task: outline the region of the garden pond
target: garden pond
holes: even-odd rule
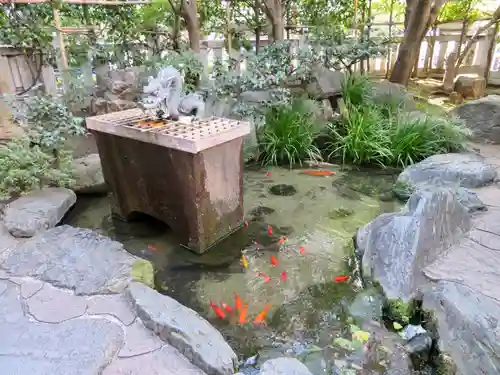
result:
[[[356,355],[360,354],[347,342],[339,342],[339,337],[351,338],[352,331],[364,321],[380,320],[382,299],[362,288],[358,278],[353,273],[349,260],[352,254],[352,238],[357,229],[381,213],[399,210],[399,203],[392,200],[391,189],[397,175],[388,171],[343,169],[330,165],[322,168],[337,172],[331,176],[316,176],[304,174],[302,169],[269,168],[265,169],[247,167],[244,177],[246,226],[204,254],[197,255],[179,246],[165,225],[148,217],[126,223],[110,216],[110,198],[101,196],[80,197],[76,205],[64,220],[66,224],[93,229],[122,243],[129,252],[152,262],[155,268],[155,283],[158,290],[195,310],[217,327],[246,364],[242,369],[245,374],[256,372],[254,368],[270,357],[294,356],[303,361],[314,375],[325,374],[356,374],[355,370],[340,370],[344,365],[356,369]],[[210,301],[234,305],[235,291],[248,305],[248,324],[238,325],[239,317],[229,314],[226,320],[218,319],[210,306]],[[253,319],[269,304],[266,325],[253,325]],[[351,276],[347,282],[336,282],[334,278],[341,275]],[[379,363],[371,368],[370,373],[383,373]],[[248,268],[241,266],[242,253],[248,262]],[[274,265],[269,260],[273,256],[277,259]]]

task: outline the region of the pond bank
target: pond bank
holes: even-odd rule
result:
[[[376,280],[389,299],[414,300],[421,301],[423,309],[431,313],[436,318],[440,349],[452,357],[460,374],[489,373],[500,373],[500,328],[500,296],[495,286],[500,280],[500,252],[496,243],[500,232],[498,224],[500,217],[500,189],[496,181],[498,170],[500,166],[500,147],[480,145],[477,150],[484,158],[466,154],[442,156],[440,162],[416,164],[410,167],[412,173],[402,172],[403,179],[413,185],[415,191],[403,212],[379,216],[357,233],[357,253],[362,259],[363,276]],[[468,200],[463,200],[464,193],[483,203],[467,206]],[[426,177],[425,185],[419,178],[411,178],[411,174]]]

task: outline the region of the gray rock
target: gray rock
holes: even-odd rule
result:
[[[163,346],[164,342],[150,330],[145,327],[140,320],[136,320],[133,324],[125,328],[125,344],[118,354],[118,357],[123,358],[131,357],[148,353],[157,350]]]
[[[10,324],[16,323],[20,321],[24,318],[24,313],[20,294],[20,290],[19,286],[9,281],[5,280],[0,280],[0,325],[5,323]],[[3,331],[2,333],[2,340],[3,338]]]
[[[360,236],[360,243],[363,248],[358,252],[363,252],[362,265],[363,276],[370,277],[379,282],[389,299],[395,299],[400,298],[407,301],[413,297],[418,287],[426,283],[422,268],[432,262],[470,228],[471,224],[468,212],[458,201],[453,193],[447,189],[436,189],[432,191],[423,191],[413,194],[406,206],[406,210],[400,213],[380,216],[367,225]]]
[[[500,374],[500,305],[498,301],[484,295],[480,291],[458,283],[445,281],[440,281],[434,285],[424,291],[423,307],[434,312],[438,322],[438,331],[440,339],[440,348],[451,355],[457,367],[460,374]]]
[[[100,235],[92,230],[72,227],[63,225],[41,233],[29,239],[11,252],[4,262],[0,266],[14,276],[31,276],[50,283],[56,286],[74,290],[77,295],[92,294],[119,293],[124,290],[131,279],[130,272],[135,258],[125,251],[122,244]]]
[[[32,192],[15,200],[4,207],[4,225],[11,234],[16,237],[31,237],[40,232],[53,227],[59,222],[76,201],[76,196],[74,192],[68,189],[62,188],[47,188]]]
[[[102,375],[207,375],[192,364],[178,351],[174,348],[168,345],[164,345],[161,349],[146,354],[128,358],[118,358],[102,371]]]
[[[58,323],[81,316],[85,313],[87,305],[86,301],[83,297],[75,296],[73,293],[53,287],[48,284],[45,284],[43,289],[27,300],[27,304],[29,312],[37,321],[48,323]]]
[[[124,340],[124,335],[120,326],[112,322],[102,319],[76,319],[58,324],[50,324],[31,322],[25,319],[14,324],[5,323],[0,320],[0,331],[2,335],[0,342],[0,366],[2,374],[15,375],[95,375],[101,373],[102,369],[111,361],[123,344]]]
[[[477,100],[470,101],[454,108],[451,112],[453,114],[464,120],[468,128],[470,128],[473,132],[474,141],[500,143],[500,95],[489,95],[485,97]]]
[[[194,311],[182,305],[170,297],[162,295],[141,283],[133,282],[128,287],[128,294],[139,316],[147,327],[153,331],[164,341],[176,348],[192,362],[209,375],[224,375],[233,374],[237,358],[235,354],[218,331],[204,319]]]
[[[282,357],[268,360],[261,366],[260,371],[260,375],[312,375],[312,374],[305,365],[298,360],[294,358],[288,358]]]
[[[6,253],[11,249],[18,245],[19,241],[19,240],[12,236],[4,225],[2,221],[0,221],[0,261],[1,263],[2,255]]]
[[[121,321],[124,325],[128,325],[132,324],[136,317],[136,315],[132,310],[129,302],[124,294],[119,294],[115,295],[98,295],[89,297],[87,303],[87,314],[92,315],[111,315]]]
[[[308,85],[306,90],[309,95],[314,98],[319,99],[326,99],[333,96],[340,96],[342,92],[342,85],[345,78],[345,73],[340,71],[332,71],[321,66],[313,69],[313,77],[312,82]]]
[[[421,333],[413,337],[405,346],[406,350],[410,356],[414,368],[419,369],[426,365],[428,363],[430,356],[433,342],[432,337],[430,333],[426,332],[427,333]]]
[[[81,158],[75,159],[73,163],[75,174],[75,182],[71,188],[78,194],[85,194],[106,193],[108,189],[103,176],[99,154],[91,154]]]
[[[406,184],[415,187],[423,183],[432,183],[435,179],[440,180],[446,183],[466,188],[474,188],[487,185],[495,181],[497,173],[493,165],[487,164],[484,158],[475,154],[466,154],[452,153],[450,154],[434,155],[408,167],[398,176],[397,183],[402,184]]]
[[[370,97],[373,102],[378,105],[387,105],[407,111],[411,111],[416,109],[416,103],[412,94],[408,92],[404,86],[396,83],[389,82],[385,80],[374,84],[370,94]]]

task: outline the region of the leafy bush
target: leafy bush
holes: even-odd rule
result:
[[[317,160],[321,160],[321,155],[319,150],[314,143],[316,135],[315,126],[312,114],[306,107],[304,101],[300,100],[295,100],[289,105],[281,105],[269,108],[265,115],[265,122],[258,135],[260,154],[259,158],[263,165],[270,165],[287,164],[291,167],[293,164],[300,163],[306,159]]]
[[[461,151],[470,135],[470,131],[461,123],[457,120],[447,117],[434,116],[416,112],[406,114],[398,113],[393,115],[385,108],[374,105],[356,106],[348,101],[341,105],[342,119],[340,123],[330,125],[330,157],[340,157],[343,163],[364,164],[377,164],[383,167],[388,166],[405,167],[432,155],[443,153]]]
[[[43,151],[38,145],[30,147],[30,139],[26,137],[19,139],[15,139],[4,145],[0,145],[0,199],[5,199],[48,186],[67,186],[73,182],[72,169],[72,161],[71,154],[65,151],[60,152],[57,159],[52,155]]]
[[[347,75],[342,83],[342,96],[345,101],[350,103],[353,105],[360,105],[367,104],[370,100],[370,96],[372,88],[371,82],[366,75],[352,74]]]

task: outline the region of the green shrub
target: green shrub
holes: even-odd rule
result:
[[[350,163],[359,165],[364,164],[376,164],[384,166],[387,160],[391,158],[389,131],[386,121],[377,107],[371,106],[359,107],[346,100],[345,107],[341,109],[343,120],[337,124],[331,124],[330,129],[332,140],[328,145],[330,152],[329,157],[340,157],[343,163]]]
[[[291,167],[293,164],[300,163],[306,159],[317,160],[321,160],[321,153],[314,143],[317,133],[315,129],[314,116],[302,100],[294,100],[291,105],[282,105],[269,108],[265,115],[265,123],[259,130],[258,137],[260,154],[259,159],[263,165],[274,165],[287,164]]]
[[[349,102],[353,105],[362,105],[369,104],[372,87],[372,83],[366,75],[354,74],[347,74],[344,79],[342,83],[342,97],[345,102]]]
[[[459,121],[448,117],[442,117],[413,112],[408,114],[397,113],[393,115],[386,108],[374,105],[356,106],[351,103],[347,102],[341,106],[342,121],[338,124],[331,124],[330,129],[330,157],[339,157],[343,163],[364,164],[376,164],[383,167],[388,166],[405,167],[435,154],[462,151],[470,135],[470,131]]]
[[[67,186],[73,182],[72,169],[72,160],[70,152],[60,151],[57,159],[50,153],[45,152],[37,145],[30,147],[30,139],[26,138],[12,140],[5,145],[0,145],[0,199],[5,199],[48,186]]]

